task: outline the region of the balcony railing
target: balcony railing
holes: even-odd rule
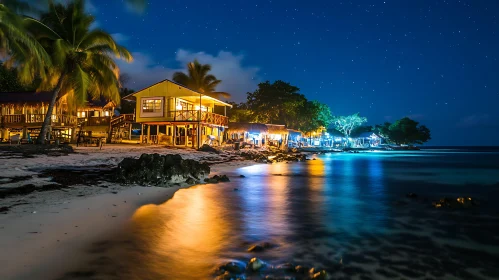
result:
[[[78,124],[82,124],[85,126],[109,126],[111,121],[111,117],[109,116],[105,116],[101,117],[94,117],[78,118]]]
[[[180,111],[169,111],[167,116],[169,119],[173,119],[173,121],[198,121],[199,111],[195,110],[182,110]],[[205,123],[214,124],[222,126],[228,126],[228,117],[213,113],[209,112],[201,111],[201,122]]]
[[[44,122],[45,114],[14,114],[12,115],[7,115],[1,116],[1,123],[4,125],[21,125],[25,124],[32,125],[40,125]],[[77,120],[76,116],[67,115],[61,114],[54,114],[51,118],[51,126],[70,126],[75,125]]]

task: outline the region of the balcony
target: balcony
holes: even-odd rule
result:
[[[83,126],[109,126],[111,122],[111,117],[109,116],[104,116],[102,117],[94,117],[78,118],[78,123],[79,125],[83,124]]]
[[[41,126],[43,123],[46,114],[15,114],[13,115],[5,115],[1,116],[1,120],[2,126],[9,127],[37,126]],[[56,115],[52,115],[51,122],[51,126],[75,126],[77,118],[75,116],[59,114],[54,114]]]
[[[168,118],[174,121],[188,121],[197,122],[198,118],[199,110],[182,110],[180,111],[170,111],[166,114]],[[201,111],[201,123],[213,124],[221,126],[228,126],[228,117],[221,115],[209,112]]]

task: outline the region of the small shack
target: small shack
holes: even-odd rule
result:
[[[268,132],[268,128],[265,124],[257,123],[230,122],[228,126],[227,133],[227,139],[232,141],[237,140],[245,142],[249,142],[255,145],[264,145],[265,138]]]

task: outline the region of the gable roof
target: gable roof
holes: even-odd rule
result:
[[[132,101],[136,101],[134,95],[138,94],[139,93],[152,87],[162,83],[167,82],[171,83],[188,90],[189,91],[198,95],[202,95],[203,99],[206,98],[222,103],[224,106],[228,106],[232,108],[232,105],[228,103],[199,92],[193,90],[181,84],[168,79],[164,79],[164,80],[158,82],[142,89],[134,92],[122,98],[122,99]],[[215,92],[218,93],[224,93],[222,92]]]

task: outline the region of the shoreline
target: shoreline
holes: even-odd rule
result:
[[[100,185],[86,186],[71,186],[70,188],[39,192],[34,192],[23,195],[10,196],[0,200],[0,208],[10,204],[15,206],[0,214],[0,248],[0,260],[5,266],[0,272],[0,279],[54,279],[72,267],[76,266],[89,257],[88,248],[95,242],[117,233],[125,227],[135,211],[142,206],[150,204],[162,204],[172,198],[179,189],[191,187],[195,185],[185,185],[166,188],[158,187],[124,186],[103,181]],[[179,154],[184,158],[198,159],[210,157],[212,162],[210,175],[232,172],[238,168],[259,164],[253,161],[241,160],[221,161],[222,156],[189,150],[168,149],[163,147],[126,146],[109,146],[101,151],[89,148],[74,148],[77,153],[58,157],[39,156],[32,158],[11,158],[0,163],[0,168],[7,172],[2,172],[2,178],[23,178],[24,180],[8,182],[0,186],[18,187],[23,184],[48,185],[51,178],[40,177],[34,169],[70,167],[87,167],[117,164],[122,158],[138,156],[143,153]],[[72,177],[71,173],[63,176]]]

